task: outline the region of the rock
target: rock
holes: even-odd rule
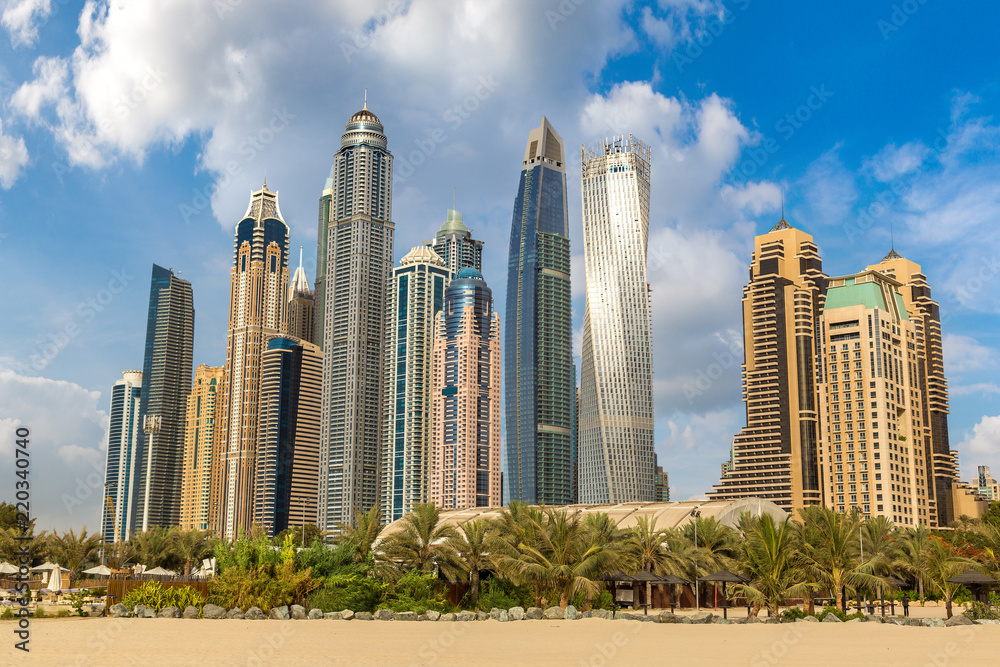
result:
[[[764,622],[762,619],[757,616],[748,616],[746,620],[746,624],[760,624]],[[811,618],[815,621],[819,620],[814,617],[807,617],[799,620],[806,620]]]
[[[596,609],[591,612],[593,618],[597,618],[607,620],[611,618],[611,612],[605,609]]]
[[[457,620],[457,614],[453,613],[445,613],[439,617],[439,621],[452,622]]]
[[[576,608],[572,605],[568,605],[565,611],[565,616],[566,620],[575,620],[578,615]]]
[[[418,616],[415,612],[411,611],[407,611],[405,612],[399,612],[395,613],[394,620],[399,621],[418,621]]]
[[[881,617],[873,614],[866,614],[864,618],[864,622],[868,622],[881,623]]]
[[[496,620],[499,622],[509,622],[510,618],[507,610],[500,610],[499,614]]]
[[[945,627],[951,627],[969,625],[974,625],[975,623],[963,614],[958,614],[949,619],[945,621]]]
[[[126,605],[119,603],[115,603],[110,609],[110,613],[112,617],[117,618],[122,618],[129,617],[132,615],[125,606]]]
[[[724,619],[718,619],[715,624],[732,624],[733,622],[727,619],[723,618]]]
[[[370,612],[361,611],[354,614],[354,620],[370,621],[374,618],[373,614]]]
[[[345,609],[340,612],[341,616],[339,617],[344,620],[351,620],[355,618],[355,613],[351,610]]]
[[[143,605],[136,605],[134,612],[134,616],[138,618],[154,618],[156,615],[156,611],[150,607]]]
[[[273,620],[287,620],[290,618],[289,611],[287,606],[282,605],[278,607],[272,608],[268,617]]]
[[[268,618],[260,608],[254,606],[248,609],[245,613],[244,617],[248,620],[262,620]]]
[[[945,623],[944,619],[936,618],[922,618],[921,621],[923,626],[928,627],[945,627]]]
[[[916,618],[905,618],[904,625],[911,627],[923,627],[923,624],[920,619]]]
[[[319,620],[324,618],[324,614],[320,608],[314,608],[309,610],[308,617],[311,620]]]
[[[665,611],[657,615],[657,622],[662,623],[666,623],[675,624],[681,622],[679,617],[675,614],[671,612]]]
[[[525,613],[525,617],[529,620],[540,620],[543,616],[543,612],[544,610],[538,607],[529,607]]]
[[[618,612],[615,616],[615,620],[629,620],[642,621],[642,614],[634,612]]]
[[[342,620],[342,612],[334,611],[336,612],[328,612],[323,615],[324,619],[329,620]]]
[[[192,606],[188,605],[184,610],[182,616],[186,619],[195,619],[199,617],[200,612],[197,607]]]
[[[395,615],[393,611],[389,609],[378,609],[374,614],[374,619],[382,621],[389,621],[394,620]]]
[[[441,613],[437,611],[433,610],[427,610],[425,616],[428,621],[438,621],[441,617]]]
[[[900,617],[886,616],[882,622],[886,624],[891,624],[901,626],[906,625],[905,619],[899,618]]]
[[[990,619],[977,619],[974,623],[981,625],[997,625],[998,621]]]
[[[231,619],[242,620],[246,617],[243,612],[240,608],[234,608],[227,613],[227,618]]]
[[[823,618],[822,622],[827,623],[839,623],[842,621],[838,617],[831,613],[829,613]]]
[[[592,618],[593,616],[593,611],[582,611],[584,612],[579,612],[577,618],[581,619]]]
[[[566,611],[562,608],[558,606],[553,606],[544,610],[543,614],[543,618],[547,620],[561,620],[566,618]]]
[[[307,614],[305,608],[300,605],[292,605],[290,608],[290,618],[297,620],[303,620],[307,618]]]
[[[209,603],[206,603],[202,609],[202,616],[206,619],[222,619],[226,618],[227,610],[220,606]]]
[[[180,610],[176,607],[166,607],[157,612],[157,617],[162,618],[180,618],[181,614]]]
[[[489,615],[493,620],[499,620],[499,618],[501,610],[495,607],[490,610]]]
[[[810,615],[798,620],[805,622],[815,623],[820,621],[818,618]]]
[[[459,612],[457,616],[457,621],[461,621],[463,622],[476,620],[477,616],[473,611],[464,610]]]
[[[690,616],[691,623],[696,624],[708,624],[712,623],[715,617],[711,612],[697,612]]]
[[[508,614],[512,621],[519,621],[524,620],[525,616],[525,611],[521,606],[516,606],[509,609]]]
[[[476,611],[476,620],[481,621],[489,620],[491,618],[490,614],[482,611]]]
[[[847,621],[849,623],[858,623],[862,622],[862,619],[860,618],[854,618]]]

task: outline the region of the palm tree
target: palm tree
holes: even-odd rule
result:
[[[382,523],[382,513],[377,503],[366,512],[362,512],[356,508],[353,514],[353,520],[351,524],[341,523],[336,524],[339,533],[338,542],[353,542],[356,548],[356,557],[359,562],[368,562],[375,543],[384,527]]]
[[[975,529],[983,541],[982,558],[985,568],[995,577],[1000,575],[1000,527],[988,522],[983,522]]]
[[[79,571],[87,564],[96,560],[98,552],[103,542],[100,534],[88,534],[85,525],[77,535],[72,529],[60,535],[54,532],[49,541],[50,556],[56,563],[66,567],[69,571],[70,582],[69,587],[73,588]]]
[[[467,572],[469,576],[471,605],[478,609],[480,586],[480,571],[488,569],[492,561],[491,557],[498,545],[497,526],[484,518],[467,522],[461,525],[454,535],[447,539],[447,544],[455,552],[455,562],[463,572]]]
[[[148,568],[163,567],[176,557],[176,546],[170,530],[164,527],[155,527],[137,534],[133,533],[131,537],[136,559],[140,563]]]
[[[904,574],[909,578],[915,579],[921,604],[924,604],[926,574],[928,570],[928,555],[931,539],[931,534],[928,528],[922,524],[914,528],[908,528],[901,532],[897,542],[891,565],[892,569]]]
[[[833,593],[836,606],[842,607],[844,587],[868,587],[873,589],[884,582],[872,573],[870,567],[860,568],[858,562],[860,547],[859,538],[861,519],[858,513],[843,514],[829,508],[813,505],[799,510],[805,524],[811,524],[803,534],[811,539],[801,545],[807,568],[814,581]]]
[[[176,526],[171,532],[173,543],[173,549],[177,556],[183,561],[184,575],[190,576],[193,564],[199,562],[209,551],[208,539],[211,533],[207,531],[203,531],[196,529],[184,530]]]
[[[740,558],[742,569],[750,581],[734,586],[733,595],[741,595],[758,608],[766,606],[771,617],[777,618],[779,608],[788,598],[803,596],[816,585],[802,579],[803,556],[797,547],[797,530],[789,516],[779,523],[771,515],[765,514],[755,517],[745,513],[740,522],[740,528],[743,533]]]
[[[454,570],[454,551],[446,542],[457,535],[453,526],[440,524],[440,508],[430,503],[415,503],[412,511],[403,517],[401,531],[390,536],[381,543],[386,557],[406,569],[416,569],[426,573],[433,572],[437,568],[450,575]]]
[[[929,541],[927,553],[927,573],[928,583],[941,594],[945,602],[946,610],[946,617],[950,619],[953,615],[952,608],[952,602],[955,594],[962,585],[948,583],[947,580],[963,572],[975,563],[970,559],[956,555],[952,547],[941,539],[935,537]]]
[[[497,520],[499,541],[493,559],[494,565],[500,574],[520,585],[529,586],[532,590],[536,607],[542,605],[541,601],[547,582],[543,576],[530,576],[521,571],[522,564],[520,560],[524,549],[538,542],[547,518],[544,506],[532,506],[520,501],[511,500]],[[598,539],[599,531],[590,534],[591,539]]]

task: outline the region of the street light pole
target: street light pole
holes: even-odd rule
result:
[[[700,589],[698,579],[698,558],[697,527],[697,520],[701,514],[700,510],[695,509],[691,513],[693,518],[694,528],[695,560],[695,580],[696,606],[697,611],[700,611]]]

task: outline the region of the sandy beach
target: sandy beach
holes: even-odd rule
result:
[[[480,622],[260,621],[101,618],[97,619],[41,619],[32,621],[30,655],[13,649],[12,623],[4,623],[7,639],[0,653],[0,664],[85,665],[450,665],[583,665],[596,667],[610,664],[677,665],[825,665],[934,666],[994,663],[1000,640],[1000,626],[970,626],[950,628],[922,628],[866,623],[840,624],[800,623],[773,625],[677,625],[591,619],[571,621]]]

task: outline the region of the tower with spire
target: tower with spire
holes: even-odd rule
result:
[[[366,100],[363,108],[349,118],[320,200],[317,258],[315,339],[324,350],[318,521],[322,530],[334,530],[338,522],[350,523],[354,509],[366,510],[378,502],[379,462],[383,409],[383,358],[386,294],[392,271],[394,228],[391,215],[392,158],[380,119],[368,109]]]
[[[472,238],[472,232],[463,224],[463,214],[453,208],[448,210],[446,219],[434,238],[425,242],[425,245],[432,247],[437,255],[441,257],[450,271],[454,274],[463,268],[473,268],[481,271],[483,242]]]
[[[300,245],[300,252],[299,265],[292,278],[289,291],[288,335],[314,344],[315,326],[314,318],[315,306],[314,294],[310,288],[303,266],[303,251]]]
[[[288,326],[288,294],[289,276],[288,261],[289,227],[283,220],[278,204],[278,193],[270,191],[265,184],[260,190],[252,192],[247,210],[235,228],[234,259],[231,275],[229,319],[226,360],[222,398],[222,502],[220,523],[224,537],[231,539],[251,527],[255,487],[255,470],[259,423],[261,362],[267,339],[284,333]]]

